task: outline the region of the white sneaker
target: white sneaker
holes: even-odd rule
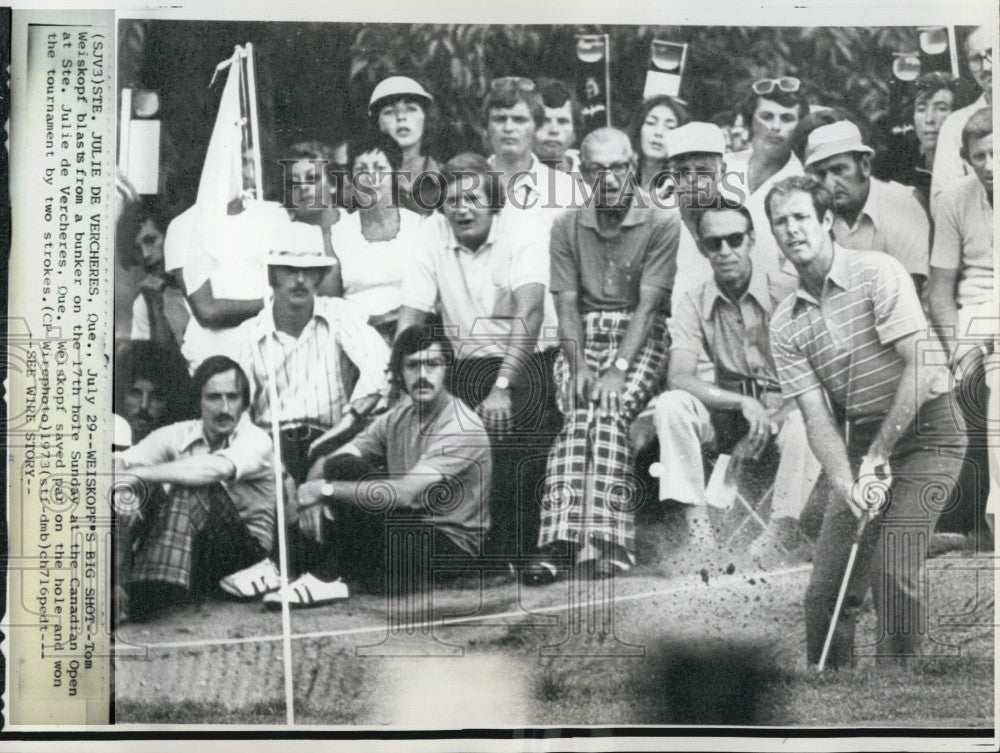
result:
[[[280,585],[280,574],[274,562],[269,559],[264,559],[256,564],[225,577],[219,581],[220,588],[227,593],[238,598],[247,599],[257,598],[267,593],[277,590]]]
[[[306,573],[287,585],[288,600],[291,608],[306,608],[328,604],[338,600],[347,599],[349,595],[348,587],[341,579],[331,582],[322,581],[310,573]],[[271,609],[280,609],[282,600],[280,591],[274,591],[265,595],[263,601],[266,608]]]

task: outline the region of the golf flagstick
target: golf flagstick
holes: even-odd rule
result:
[[[294,725],[294,703],[292,662],[290,632],[290,611],[288,597],[288,574],[286,529],[279,425],[280,421],[278,395],[273,355],[273,339],[276,334],[267,336],[264,351],[268,385],[268,397],[271,408],[271,428],[273,448],[276,501],[276,509],[279,557],[279,593],[281,601],[284,677],[286,711],[286,725]],[[265,310],[269,303],[265,299]]]

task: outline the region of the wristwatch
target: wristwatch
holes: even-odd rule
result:
[[[510,386],[509,378],[505,376],[500,376],[496,379],[495,386],[499,389],[504,390],[508,390]]]
[[[622,357],[617,357],[614,362],[614,367],[623,373],[626,373],[629,367],[629,361]]]
[[[320,493],[323,498],[332,498],[334,491],[334,487],[332,481],[324,481],[320,489]]]

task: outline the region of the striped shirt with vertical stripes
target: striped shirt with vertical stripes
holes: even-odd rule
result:
[[[790,399],[820,387],[824,388],[836,407],[851,420],[883,417],[891,406],[905,363],[892,345],[902,337],[927,331],[927,325],[912,279],[899,261],[882,252],[848,250],[835,244],[833,262],[818,301],[801,286],[778,305],[771,323],[771,348],[783,392]],[[941,372],[935,375],[931,395],[947,390],[945,369],[939,365],[927,366],[920,364],[920,368],[933,368]]]
[[[322,428],[334,426],[349,407],[348,392],[342,361],[344,355],[358,368],[359,375],[351,394],[351,401],[384,391],[387,383],[386,374],[389,351],[381,336],[367,324],[365,315],[358,307],[340,298],[315,297],[313,316],[297,338],[275,329],[272,300],[257,316],[241,324],[236,334],[241,338],[240,362],[249,377],[252,395],[251,410],[255,423],[269,429],[272,418],[267,378],[267,363],[265,349],[270,337],[280,405],[279,425],[284,428],[306,425]]]

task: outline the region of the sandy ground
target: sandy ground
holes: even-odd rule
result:
[[[993,712],[993,557],[968,553],[929,560],[927,639],[932,662],[916,682],[912,668],[874,680],[872,659],[861,659],[854,682],[886,682],[900,693],[889,706],[864,705],[833,715],[827,710],[845,694],[844,677],[825,680],[806,667],[801,605],[811,567],[806,563],[754,562],[740,551],[723,551],[712,563],[653,558],[629,577],[599,583],[568,581],[528,590],[501,573],[486,577],[480,585],[436,587],[428,600],[389,604],[384,596],[358,594],[332,606],[292,612],[294,687],[299,724],[403,725],[414,728],[653,724],[677,721],[696,697],[695,721],[702,720],[718,693],[742,695],[738,707],[751,710],[744,723],[779,725],[891,725],[990,726]],[[155,707],[171,721],[284,722],[281,613],[265,611],[260,604],[209,601],[149,623],[123,626],[119,633],[115,683],[119,722],[147,720]],[[940,681],[942,702],[930,713],[925,704],[904,702],[908,691],[926,689]],[[868,608],[858,627],[858,654],[873,654],[874,616]]]

